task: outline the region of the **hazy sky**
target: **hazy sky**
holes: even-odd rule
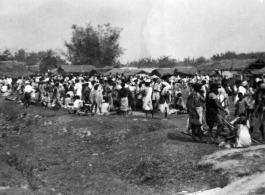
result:
[[[226,52],[224,51],[246,52],[265,51],[265,0],[149,0],[0,0],[0,48],[11,48],[15,49],[24,48],[30,51],[34,51],[59,48],[65,50],[64,41],[69,41],[71,36],[71,28],[72,24],[83,25],[90,23],[94,26],[101,24],[110,23],[112,26],[124,28],[121,34],[120,45],[127,50],[120,59],[122,63],[143,57],[151,57],[156,58],[163,55],[182,60],[185,57],[197,57],[202,56],[209,57],[216,53]]]

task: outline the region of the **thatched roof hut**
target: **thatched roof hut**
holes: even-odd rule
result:
[[[134,75],[140,72],[139,71],[138,69],[127,69],[113,68],[113,69],[108,71],[103,75],[108,75],[112,74],[113,75],[120,74],[120,75],[122,74],[126,76]]]
[[[265,74],[265,68],[260,69],[251,71],[252,74],[257,75],[261,75]]]
[[[175,68],[174,75],[185,76],[192,76],[196,74],[197,70],[194,66],[176,66]]]
[[[112,69],[113,69],[113,66],[106,66],[102,68],[97,68],[93,69],[90,73],[90,75],[101,74],[103,74],[107,72]]]
[[[139,72],[139,73],[150,74],[151,74],[152,71],[156,69],[157,68],[138,68]]]
[[[173,76],[174,74],[175,68],[159,68],[161,69],[156,69],[152,71],[150,75],[152,76],[155,75],[162,78],[163,77],[169,76]]]
[[[243,60],[234,59],[230,60],[226,60],[214,61],[209,61],[202,64],[196,69],[201,72],[218,70],[231,71],[244,71],[258,69],[265,67],[265,64],[263,60],[259,59],[247,59]]]

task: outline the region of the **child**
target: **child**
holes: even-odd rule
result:
[[[238,94],[238,99],[235,105],[236,108],[235,113],[235,117],[238,117],[240,114],[245,113],[246,113],[248,107],[249,107],[248,103],[245,98],[244,98],[242,93],[240,91]]]
[[[248,103],[249,106],[247,112],[247,118],[252,117],[255,109],[254,110],[255,104],[255,98],[254,93],[251,93],[245,98]]]
[[[41,103],[45,106],[45,110],[47,108],[50,102],[50,98],[47,92],[42,98],[41,102],[43,102]]]
[[[65,104],[65,108],[71,108],[72,107],[71,104],[73,105],[72,100],[70,94],[68,94],[66,95]]]
[[[74,104],[74,108],[75,110],[79,110],[82,106],[83,108],[83,102],[84,101],[80,100],[80,96],[77,95],[75,98]]]
[[[180,91],[177,95],[177,96],[175,104],[175,108],[179,110],[186,110],[186,107],[184,101],[182,97],[182,93]]]
[[[101,114],[108,115],[109,115],[110,110],[110,106],[108,102],[108,98],[106,98],[108,97],[104,98],[101,111],[103,113]]]
[[[232,134],[227,140],[235,138],[235,141],[233,145],[235,147],[247,147],[251,146],[251,137],[249,131],[249,121],[248,121],[245,113],[241,113],[236,119],[231,122],[231,124],[235,126],[235,130]]]

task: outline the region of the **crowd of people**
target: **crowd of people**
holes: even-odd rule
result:
[[[20,77],[15,80],[9,77],[4,77],[0,80],[1,92],[7,93],[6,89],[10,89],[9,94],[15,91],[23,96],[22,100],[26,109],[33,103],[36,104],[40,103],[46,107],[59,108],[63,107],[64,108],[78,110],[85,110],[98,115],[107,114],[110,112],[117,111],[125,116],[126,116],[133,111],[144,111],[151,114],[154,118],[154,113],[160,110],[165,114],[165,119],[172,109],[185,112],[186,106],[181,94],[183,88],[187,88],[188,84],[188,80],[173,77],[163,80],[155,76],[151,77],[129,76],[128,77],[118,74],[105,76],[101,75],[95,76],[75,76],[71,75],[65,76],[60,75],[50,76],[45,76],[37,75],[26,78]]]
[[[163,112],[164,119],[168,119],[168,115],[173,112],[184,113],[188,113],[189,117],[185,133],[191,135],[194,141],[204,141],[205,129],[207,129],[208,137],[214,142],[218,143],[218,136],[222,133],[226,133],[226,138],[225,142],[232,142],[239,147],[245,147],[251,144],[251,135],[254,130],[253,121],[254,116],[259,117],[261,140],[264,140],[264,136],[265,106],[265,77],[255,79],[254,85],[246,81],[237,80],[233,83],[225,77],[211,77],[207,75],[199,75],[197,74],[193,77],[173,77],[160,78],[156,76],[126,76],[122,74],[110,75],[105,76],[101,75],[92,76],[78,75],[80,76],[68,75],[34,75],[26,78],[20,77],[16,79],[6,76],[0,79],[0,85],[3,95],[8,96],[15,92],[21,95],[21,99],[25,109],[29,108],[31,104],[39,105],[56,110],[64,108],[74,113],[89,115],[107,115],[113,113],[117,113],[126,116],[134,111],[144,111],[147,117],[149,113],[153,118],[156,112]],[[230,113],[229,107],[233,104],[235,109],[234,114],[235,120],[231,123],[227,122],[227,117]],[[187,99],[182,96],[184,91],[189,93]],[[227,132],[225,126],[232,127]],[[212,130],[217,127],[214,136]],[[248,133],[247,131],[241,129],[248,129]]]

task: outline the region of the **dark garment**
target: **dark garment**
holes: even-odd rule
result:
[[[23,100],[24,105],[27,107],[29,107],[29,106],[31,102],[31,93],[29,93],[25,92]]]
[[[164,104],[166,102],[168,105],[169,103],[169,94],[167,93],[165,94],[160,96],[159,104]]]
[[[128,97],[129,94],[127,89],[125,88],[121,88],[118,93],[120,98]]]
[[[254,95],[255,99],[255,106],[257,107],[261,101],[262,99],[261,95],[262,97],[262,92],[259,88],[255,91]],[[258,112],[261,112],[261,110],[258,110]]]
[[[210,93],[207,93],[206,98],[206,121],[207,125],[213,127],[215,125],[220,125],[220,123],[222,124],[220,117],[219,110],[219,109],[216,104],[215,101],[215,99],[210,99],[209,97]]]
[[[130,107],[133,103],[133,99],[131,91],[127,88],[121,88],[118,93],[119,95],[120,100],[121,98],[128,97],[128,104]]]

